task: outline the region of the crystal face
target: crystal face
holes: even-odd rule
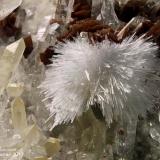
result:
[[[24,41],[23,39],[19,39],[21,40],[17,41],[10,45],[6,47],[6,50],[5,48],[4,52],[0,58],[0,78],[1,76],[0,83],[0,93],[1,95],[3,91],[7,85],[12,75],[18,66],[23,55],[23,54],[25,47]]]
[[[37,0],[1,0],[0,13],[0,160],[160,160],[160,65],[159,53],[160,39],[160,2],[157,0]]]
[[[17,8],[21,5],[22,1],[23,0],[15,0],[11,1],[7,0],[3,0],[1,1],[0,16],[0,20],[2,20],[6,17]]]
[[[11,105],[12,121],[15,131],[18,134],[23,134],[21,133],[27,126],[27,121],[26,117],[25,106],[23,100],[19,98],[15,98],[12,103]]]

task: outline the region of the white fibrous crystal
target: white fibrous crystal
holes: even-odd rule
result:
[[[15,10],[17,8],[21,5],[22,1],[23,0],[11,0],[13,1],[7,0],[1,0],[0,16],[0,20],[2,20]]]
[[[90,160],[105,159],[110,160],[117,159],[121,160],[140,159],[132,156],[137,148],[140,152],[141,138],[138,136],[148,135],[142,141],[150,142],[142,146],[144,153],[149,144],[150,151],[153,155],[153,159],[159,159],[154,154],[157,148],[159,152],[160,136],[159,123],[160,119],[159,110],[159,102],[154,101],[159,93],[159,60],[155,55],[158,47],[148,39],[144,39],[143,34],[140,38],[132,36],[123,40],[126,35],[126,31],[132,34],[140,28],[147,18],[142,13],[135,17],[131,17],[130,21],[126,23],[121,21],[123,19],[123,10],[128,2],[134,2],[134,0],[57,0],[1,0],[0,13],[0,33],[1,37],[0,44],[0,140],[0,160],[66,160],[64,159]],[[81,31],[81,22],[90,22],[90,18],[85,19],[85,13],[88,18],[90,11],[93,22],[97,23],[91,34],[87,32]],[[146,8],[158,9],[159,5],[158,0],[146,0],[147,6],[141,7],[147,17]],[[41,58],[41,52],[46,59],[54,54],[51,60],[53,63],[47,66],[40,62]],[[108,38],[114,38],[120,42],[115,43],[109,40],[103,35],[103,31],[107,33]],[[101,33],[104,40],[100,42],[92,40]],[[19,37],[25,37],[30,35],[33,42],[28,42],[27,38],[16,41]],[[60,38],[67,35],[73,35],[72,40]],[[132,25],[139,26],[131,33]],[[152,115],[151,110],[146,109],[155,105]],[[150,153],[146,155],[145,159],[151,159]],[[116,12],[120,14],[121,20],[117,18]],[[23,57],[24,50],[28,57]],[[92,29],[89,24],[87,29]],[[121,24],[125,26],[121,30]],[[81,36],[76,38],[76,34]],[[143,116],[147,110],[147,115]],[[74,123],[67,125],[68,122]],[[147,19],[147,25],[150,23]],[[140,112],[142,115],[137,116]],[[50,52],[50,48],[54,49]],[[45,53],[49,50],[50,53]],[[61,39],[63,43],[59,42]],[[142,131],[146,133],[141,134]]]
[[[7,86],[12,75],[16,69],[20,62],[23,55],[24,49],[25,51],[25,47],[24,40],[22,39],[19,40],[9,45],[5,48],[4,52],[0,58],[0,78],[1,76],[0,81],[0,93],[1,95],[3,91]]]
[[[100,104],[102,111],[107,123],[111,123],[113,118],[122,115],[124,109],[129,113],[144,113],[146,109],[152,105],[151,96],[150,92],[146,88],[148,87],[142,85],[145,78],[147,78],[147,74],[152,75],[151,66],[155,58],[154,54],[157,50],[157,46],[151,42],[147,42],[142,38],[136,39],[133,37],[125,39],[121,44],[110,43],[108,40],[92,45],[84,38],[79,38],[72,42],[68,41],[64,44],[60,44],[56,46],[56,52],[61,54],[55,58],[53,64],[51,64],[46,72],[46,77],[44,81],[40,86],[47,99],[52,100],[47,106],[51,115],[55,117],[55,119],[53,127],[59,124],[72,121],[91,105],[95,103]]]

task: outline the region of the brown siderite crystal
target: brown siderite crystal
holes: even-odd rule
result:
[[[116,33],[117,33],[117,36],[118,40],[122,41],[125,38],[134,34],[137,36],[140,36],[148,32],[153,25],[153,24],[149,19],[139,16],[132,18],[131,20],[122,27],[118,29]]]
[[[29,36],[24,37],[24,41],[26,46],[23,56],[24,55],[25,58],[29,58],[28,57],[31,53],[33,50],[33,44],[31,35],[27,35]]]
[[[59,55],[56,53],[55,52],[53,48],[53,46],[50,46],[44,51],[45,52],[40,54],[40,58],[41,62],[45,65],[51,64],[52,63],[51,59],[53,56],[54,55]]]
[[[65,33],[58,37],[56,38],[60,41],[64,40],[65,39],[72,39],[72,38],[77,36],[82,32],[97,32],[95,31],[99,30],[107,28],[106,29],[110,26],[102,24],[100,21],[92,19],[86,19],[84,20],[76,21],[75,23],[69,26],[69,30]]]
[[[150,29],[148,33],[147,34],[148,37],[152,37],[153,41],[154,39],[156,43],[157,42],[158,45],[160,45],[160,21],[157,21]]]
[[[138,25],[134,31],[135,32],[137,36],[139,36],[146,33],[147,32],[148,32],[153,25],[153,23],[151,21],[147,20],[143,22],[142,22]]]
[[[75,20],[80,20],[88,18],[91,18],[91,4],[90,4],[85,0],[75,0],[73,8],[73,13],[72,11],[71,17]]]
[[[123,136],[125,134],[125,130],[123,128],[119,128],[118,133],[119,135]]]
[[[57,36],[57,40],[56,44],[59,41],[63,43],[67,40],[74,40],[74,38],[78,36],[83,32],[85,32],[89,39],[90,43],[94,44],[95,42],[99,42],[103,41],[106,37],[111,41],[117,43],[119,43],[123,41],[123,39],[134,34],[139,37],[140,36],[147,33],[147,36],[153,36],[151,37],[157,41],[159,45],[159,28],[156,26],[159,26],[159,22],[158,24],[151,20],[152,16],[153,18],[153,13],[157,13],[155,17],[158,17],[159,11],[160,6],[156,6],[156,3],[152,3],[154,4],[148,6],[148,1],[144,0],[130,0],[125,4],[121,5],[120,6],[119,1],[115,1],[115,8],[118,18],[123,21],[128,23],[123,23],[115,30],[110,26],[106,24],[99,20],[93,19],[91,16],[91,10],[92,4],[88,2],[90,1],[80,0],[75,0],[73,7],[73,11],[71,15],[73,19],[73,21],[69,22],[65,27],[65,29],[61,34]],[[39,57],[41,57],[41,61],[46,65],[51,63],[51,57],[55,54],[53,50],[50,51],[50,47]],[[54,23],[58,23],[62,25],[64,25],[64,23],[60,20],[53,19],[50,24]]]
[[[159,19],[160,13],[160,3],[155,0],[130,0],[125,3],[119,3],[121,2],[120,0],[116,0],[115,3],[115,10],[118,17],[121,21],[128,22],[134,17],[139,16],[141,16],[145,17],[150,20],[155,22],[155,21]]]
[[[0,22],[0,36],[3,40],[5,38],[14,36],[15,37],[21,32],[21,28],[20,26],[18,27],[15,25],[17,16],[17,10],[19,9],[14,10],[10,15],[9,15],[4,19],[1,21]]]
[[[145,6],[146,2],[145,0],[129,0],[127,3],[121,6],[120,7],[119,1],[116,1],[115,6],[115,11],[118,17],[121,21],[128,22],[134,17],[140,15],[140,14],[143,10],[144,6]]]
[[[50,22],[50,24],[59,23],[57,24],[63,25],[64,24],[62,20],[60,19],[51,19]]]

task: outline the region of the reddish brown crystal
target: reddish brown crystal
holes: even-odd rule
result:
[[[149,36],[150,38],[150,36],[156,41],[159,46],[160,44],[160,21],[159,21],[155,23],[151,28],[147,34],[147,36]]]
[[[144,9],[143,9],[146,4],[146,1],[144,0],[129,0],[123,7],[119,6],[119,3],[116,3],[116,5],[115,10],[119,19],[125,22],[129,22],[132,18],[138,15],[141,15]]]
[[[5,38],[14,36],[15,38],[21,31],[21,27],[19,27],[15,26],[16,19],[17,15],[17,10],[14,11],[4,19],[5,20],[0,21],[0,37],[4,39]]]
[[[24,41],[26,46],[23,56],[24,55],[25,58],[29,58],[28,57],[31,53],[33,50],[33,44],[31,35],[24,37]]]
[[[71,17],[76,20],[80,20],[88,18],[91,18],[91,4],[90,4],[85,0],[75,0],[73,8],[73,13],[72,11]]]
[[[40,54],[40,58],[41,62],[45,65],[51,64],[52,63],[51,58],[54,56],[52,55],[57,55],[57,52],[56,54],[52,46],[50,46],[44,51],[45,52]]]
[[[117,5],[117,2],[115,6],[115,7],[117,15],[119,19],[125,22],[128,22],[115,31],[109,26],[100,21],[91,18],[91,4],[87,2],[89,1],[83,0],[75,0],[74,6],[73,7],[73,11],[71,15],[73,19],[73,21],[69,22],[66,27],[66,30],[62,34],[57,37],[57,42],[55,43],[58,43],[58,41],[65,43],[66,40],[75,40],[73,39],[81,34],[79,33],[85,32],[88,37],[89,41],[93,44],[97,42],[100,42],[107,38],[111,41],[117,43],[119,43],[123,41],[123,39],[129,36],[134,34],[138,36],[140,36],[148,32],[147,36],[152,36],[157,40],[155,41],[159,43],[159,28],[155,26],[159,25],[157,24],[153,25],[153,21],[148,18],[152,17],[152,13],[150,12],[151,8],[150,6],[148,11],[147,8],[147,4],[145,0],[130,0],[122,7]],[[54,51],[50,51],[46,50],[42,56],[41,54],[41,59],[44,64],[46,65],[51,63],[50,58],[55,54]],[[159,13],[159,9],[155,8],[152,10],[156,11],[156,18]],[[55,23],[63,24],[60,22],[52,19],[51,23]],[[137,16],[137,15],[141,15],[142,16]],[[131,18],[135,17],[135,19]]]

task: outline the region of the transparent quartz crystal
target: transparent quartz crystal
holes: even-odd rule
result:
[[[0,16],[0,20],[2,20],[6,17],[13,11],[21,5],[22,1],[23,0],[11,0],[13,1],[7,0],[1,0]]]
[[[115,1],[113,0],[93,0],[92,3],[92,13],[93,17],[98,18],[96,19],[101,20],[106,24],[108,24],[112,26],[112,27],[116,27],[119,23],[119,21],[116,14],[114,9],[114,5]]]
[[[21,58],[22,58],[25,47],[24,40],[22,39],[19,40],[13,43],[6,47],[6,49],[5,49],[3,54],[0,58],[0,75],[1,79],[0,80],[0,93],[1,95],[3,91],[7,85],[12,75],[12,74],[15,70],[20,62]]]
[[[9,96],[12,97],[18,97],[22,95],[20,94],[22,94],[24,89],[24,85],[20,83],[18,84],[14,83],[10,83],[7,87],[7,89],[6,89]]]
[[[104,147],[106,143],[106,126],[104,122],[97,119],[96,118],[93,113],[92,110],[89,110],[76,120],[75,120],[73,124],[59,126],[53,130],[53,135],[58,135],[61,140],[62,146],[61,153],[56,155],[54,158],[57,160],[64,160],[62,159],[71,160],[76,160],[74,159],[81,160],[98,160],[99,158],[103,158],[104,152]]]
[[[109,126],[107,126],[102,117],[98,119],[91,109],[78,118],[71,124],[58,126],[51,132],[49,132],[49,125],[53,123],[53,121],[46,123],[46,119],[50,116],[46,108],[46,103],[42,101],[43,97],[38,87],[44,78],[44,72],[47,67],[45,67],[40,63],[38,54],[48,46],[48,35],[52,35],[53,39],[49,44],[53,45],[55,40],[56,33],[60,26],[56,23],[49,26],[50,18],[59,18],[63,20],[63,22],[68,23],[71,19],[71,13],[73,9],[73,0],[42,0],[38,1],[28,0],[23,0],[21,7],[21,12],[25,11],[26,16],[23,20],[22,31],[24,35],[31,34],[35,43],[34,49],[28,59],[22,58],[22,52],[24,49],[24,45],[23,40],[16,42],[7,48],[0,58],[0,87],[1,91],[0,102],[0,154],[0,160],[51,160],[53,155],[54,160],[130,160],[132,159],[139,160],[139,159],[132,157],[134,150],[139,149],[139,139],[147,143],[151,148],[149,151],[142,145],[142,149],[144,152],[148,151],[147,156],[143,160],[148,160],[152,158],[156,160],[160,159],[157,153],[160,149],[159,142],[159,123],[154,124],[154,126],[149,126],[150,120],[143,120],[146,122],[138,122],[138,128],[136,118],[129,121],[126,119],[120,120],[115,122]],[[92,16],[103,21],[105,23],[115,27],[119,22],[114,11],[114,0],[92,0]],[[10,6],[13,10],[19,6],[19,2],[17,5],[12,4],[17,1],[15,0],[13,2],[3,1],[2,2]],[[127,0],[117,0],[121,3],[125,4]],[[5,15],[5,16],[11,12],[11,10]],[[7,58],[4,57],[8,54]]]
[[[46,17],[51,16],[49,17],[54,18],[55,14],[56,6],[56,1],[54,0],[42,0],[36,1],[28,0],[24,0],[21,6],[26,12],[27,14],[27,16],[24,23],[23,24],[23,28],[22,32],[25,34],[29,34],[36,35],[37,31],[39,27],[44,21]],[[50,24],[46,24],[44,25],[48,25]]]
[[[23,100],[20,98],[15,98],[12,103],[11,105],[12,119],[12,123],[14,127],[16,133],[18,134],[22,134],[22,132],[27,126],[27,121],[26,117],[25,106]]]

